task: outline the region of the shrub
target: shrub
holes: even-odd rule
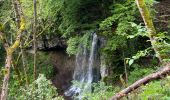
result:
[[[52,86],[50,81],[46,79],[46,77],[42,74],[40,74],[37,80],[36,79],[33,83],[26,87],[20,87],[19,89],[15,88],[16,93],[12,92],[9,92],[8,99],[11,100],[64,100],[60,95],[59,97],[57,93],[56,92],[56,88]]]

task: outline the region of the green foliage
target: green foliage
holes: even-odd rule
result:
[[[124,73],[124,60],[125,58],[129,58],[136,53],[140,49],[136,49],[137,44],[136,43],[139,36],[145,34],[145,29],[143,26],[135,24],[136,18],[139,14],[135,1],[131,0],[127,1],[123,0],[121,1],[115,1],[110,8],[111,8],[111,15],[105,19],[105,20],[100,23],[100,30],[103,31],[99,34],[105,37],[107,41],[105,46],[102,50],[102,53],[103,51],[106,58],[105,58],[107,62],[106,62],[108,66],[111,66],[111,70],[113,70],[114,71],[112,75],[110,75],[109,79],[112,80],[119,79],[119,76]],[[133,60],[129,61],[132,62],[132,61]]]
[[[140,96],[143,100],[147,100],[152,98],[153,99],[158,99],[159,97],[159,100],[160,100],[163,95],[162,94],[163,90],[164,91],[162,87],[161,88],[161,84],[160,81],[156,81],[158,82],[153,82],[148,84],[148,85],[143,87],[142,89],[145,91],[141,93]]]
[[[137,65],[137,60],[142,59],[143,56],[151,55],[153,51],[150,50],[151,45],[140,41],[145,41],[149,40],[148,35],[146,29],[142,24],[138,24],[142,21],[138,20],[140,15],[134,0],[37,0],[37,16],[38,18],[37,33],[42,33],[44,35],[58,34],[56,35],[68,39],[67,43],[68,45],[66,52],[71,55],[75,54],[81,50],[80,45],[88,49],[90,48],[91,36],[92,30],[97,32],[96,33],[105,38],[106,42],[100,52],[105,57],[106,63],[109,67],[109,76],[105,77],[106,83],[110,85],[116,81],[119,77],[124,75],[124,60],[126,59],[127,68],[129,73],[129,84],[144,76],[152,72],[153,72],[154,68],[146,67]],[[19,61],[18,66],[21,76],[21,80],[18,80],[18,76],[14,73],[14,69],[12,69],[11,74],[11,80],[9,86],[9,100],[26,100],[30,99],[37,100],[50,100],[54,99],[58,100],[63,99],[56,94],[56,89],[52,87],[50,82],[42,75],[36,80],[33,80],[33,64],[32,55],[30,56],[28,55],[27,59],[28,63],[27,72],[28,78],[30,82],[29,86],[25,86],[25,78],[23,68],[19,66],[21,66],[21,61]],[[16,35],[16,27],[14,19],[15,14],[11,9],[11,0],[6,0],[4,1],[0,1],[0,30],[4,29],[3,30],[11,44]],[[143,91],[137,95],[143,100],[152,99],[166,99],[170,98],[169,82],[169,78],[163,81],[163,87],[161,86],[162,82],[158,81],[153,82],[143,87]],[[83,93],[82,95],[83,99],[95,100],[106,99],[115,93],[118,89],[108,86],[102,82],[93,84],[93,93]],[[154,45],[158,48],[159,52],[162,56],[164,61],[170,61],[169,57],[170,55],[169,51],[170,47],[170,38],[166,32],[160,32],[155,35],[156,41]],[[32,33],[33,15],[33,2],[29,0],[20,0],[23,12],[26,19],[26,33]],[[37,71],[39,73],[43,73],[48,78],[50,78],[52,74],[52,66],[49,62],[48,54],[42,54],[38,53],[37,62],[38,66]],[[155,4],[155,0],[145,0],[147,5],[153,17],[155,13],[153,6]],[[4,50],[0,44],[0,69],[4,64],[5,60],[4,56],[5,54]],[[0,76],[3,76],[1,72]],[[16,58],[14,55],[14,59]]]
[[[0,23],[0,31],[3,31],[4,27],[2,23]]]
[[[170,83],[169,85],[170,80],[169,76],[165,78],[165,79],[157,81],[152,82],[144,86],[143,85],[138,95],[138,99],[139,98],[143,100],[149,100],[147,99],[156,100],[169,100],[170,96],[170,88],[169,90]]]
[[[135,16],[133,15],[136,15],[137,9],[136,5],[134,1],[129,1],[131,2],[122,2],[114,4],[113,5],[111,8],[112,15],[100,23],[100,30],[101,30],[105,31],[100,34],[103,35],[107,37],[107,44],[105,50],[109,50],[110,52],[114,52],[115,50],[123,47],[125,50],[126,46],[126,37],[127,35],[136,34],[136,31],[133,30],[133,28],[129,22],[131,22],[135,21]]]
[[[146,68],[142,66],[137,65],[139,64],[135,64],[133,65],[132,65],[131,69],[135,69],[132,71],[130,71],[128,78],[128,80],[130,84],[136,81],[142,77],[143,77],[155,71],[154,70],[153,68]],[[143,67],[143,68],[142,69],[142,67]]]
[[[69,38],[68,42],[67,40],[67,46],[68,44],[67,50],[66,50],[68,54],[73,55],[74,55],[82,49],[78,47],[80,47],[80,45],[81,45],[86,48],[90,48],[89,42],[90,43],[89,39],[91,34],[91,31],[88,31],[90,32],[86,32],[83,36],[77,36]]]
[[[127,66],[131,66],[136,60],[142,59],[142,57],[151,56],[153,51],[150,44],[147,45],[149,38],[148,33],[146,27],[142,25],[144,24],[139,24],[138,19],[137,20],[139,14],[140,15],[135,2],[134,0],[130,0],[128,1],[120,1],[115,2],[111,8],[112,15],[110,16],[100,23],[100,30],[102,30],[102,34],[101,32],[100,35],[105,36],[107,40],[107,42],[103,50],[104,53],[108,62],[107,64],[112,66],[112,70],[114,71],[114,74],[110,76],[112,80],[113,79],[118,77],[122,74],[124,74],[124,65],[123,63],[125,58]],[[159,45],[165,48],[165,45],[162,44],[168,44],[165,40],[169,39],[167,36],[163,37],[165,35],[160,35],[155,38],[160,38],[162,37],[162,40],[156,39],[159,41],[164,41]],[[150,9],[152,13],[154,10],[152,7],[155,2],[154,0],[149,0],[145,2]],[[146,70],[142,71],[136,75],[138,77],[146,72],[147,74],[147,70],[149,73],[150,71],[151,70],[146,68]],[[164,52],[166,56],[168,53],[168,49],[161,51]],[[142,44],[138,41],[147,41],[146,44],[141,42]],[[131,67],[127,69],[129,70],[134,69]],[[143,45],[143,47],[137,47],[140,45]],[[167,48],[170,45],[166,45]],[[131,73],[134,74],[136,73]]]
[[[51,64],[48,62],[50,62],[49,55],[46,53],[39,52],[36,54],[40,55],[36,58],[38,59],[37,64],[38,64],[37,69],[37,73],[41,73],[44,75],[40,75],[41,77],[35,81],[33,72],[34,68],[33,66],[34,66],[32,57],[34,57],[30,54],[27,54],[26,58],[26,62],[30,62],[25,64],[27,64],[27,67],[25,69],[27,76],[26,74],[28,81],[29,85],[28,87],[26,83],[26,79],[24,71],[23,72],[22,62],[19,61],[18,64],[17,68],[19,72],[20,75],[18,76],[17,72],[16,74],[16,69],[11,68],[11,71],[9,85],[9,94],[8,96],[9,100],[27,100],[29,99],[29,95],[33,95],[34,94],[29,94],[30,92],[34,92],[35,97],[33,97],[33,100],[40,100],[37,98],[41,98],[37,95],[41,96],[45,94],[48,97],[46,98],[51,97],[56,95],[52,95],[52,93],[56,93],[56,89],[55,91],[54,88],[50,82],[49,84],[49,80],[48,80],[43,76],[45,75],[48,79],[53,76],[52,75],[53,70],[51,69],[53,68]],[[14,59],[16,58],[14,55]],[[54,90],[55,92],[51,91]],[[33,87],[36,86],[36,88]],[[48,92],[50,93],[45,93]],[[47,86],[44,86],[45,85]],[[38,92],[38,95],[37,94]]]
[[[12,36],[11,33],[12,31],[13,33],[13,26],[12,28],[13,22],[12,21],[13,17],[12,14],[11,5],[12,5],[10,0],[4,0],[6,1],[3,0],[1,1],[0,2],[0,31],[4,32],[8,40],[8,36]],[[1,39],[0,41],[1,43]]]
[[[14,66],[18,67],[17,68],[17,69],[13,67],[11,69],[10,79],[9,83],[9,87],[10,89],[9,94],[14,94],[18,91],[16,91],[17,89],[23,87],[21,86],[25,87],[27,85],[26,82],[26,78],[27,76],[28,82],[28,83],[32,83],[34,80],[34,76],[33,71],[34,73],[34,69],[33,65],[34,67],[33,59],[33,55],[29,54],[25,54],[27,55],[25,59],[26,59],[26,65],[27,65],[25,69],[23,70],[23,66],[21,61],[19,59],[19,61],[16,66],[16,62],[14,62]],[[48,79],[52,77],[53,73],[53,67],[50,62],[50,56],[46,53],[41,52],[37,52],[38,55],[37,58],[38,59],[37,62],[38,65],[36,71],[37,69],[37,73],[41,73],[45,75]],[[14,59],[17,59],[17,55],[16,56],[15,54]],[[16,73],[16,70],[19,71],[19,76],[18,73]],[[24,70],[26,71],[26,77],[25,78],[25,74]],[[18,65],[20,66],[17,66]]]
[[[83,100],[86,100],[86,98],[90,100],[103,100],[107,99],[112,96],[115,92],[116,88],[115,89],[114,91],[112,86],[105,86],[107,85],[103,82],[97,82],[99,83],[95,83],[92,85],[94,90],[93,91],[92,93],[85,93],[83,96],[82,94]]]
[[[126,58],[126,65],[127,63],[130,67],[134,62],[136,60],[138,60],[142,57],[148,56],[149,55],[151,51],[150,48],[148,48],[142,51],[138,51],[134,56],[131,57],[133,58]]]
[[[37,17],[39,18],[37,18],[39,22],[43,20],[45,21],[45,20],[47,21],[51,18],[52,21],[54,18],[54,16],[61,7],[63,2],[64,1],[58,0],[59,1],[49,0],[38,0],[37,3]],[[27,18],[29,21],[32,17],[33,19],[34,10],[33,5],[33,1],[24,0],[20,0],[21,3],[23,8],[24,8],[23,11],[24,14]],[[54,10],[55,8],[55,12]]]
[[[90,36],[91,36],[93,32],[89,31],[87,31],[80,39],[79,45],[80,44],[84,46],[82,47],[89,48],[90,48],[90,42],[92,42],[88,40],[90,40]]]
[[[60,10],[63,5],[64,0],[38,0],[36,4],[37,6],[37,25],[38,31],[37,29],[37,34],[39,33],[47,35],[53,35],[55,34],[60,35],[61,33],[59,32],[58,25],[60,21],[60,19],[57,14],[58,14]],[[33,21],[32,21],[34,17],[33,1],[27,0],[20,0],[21,4],[22,4],[22,8],[26,21],[26,29],[30,31],[32,31],[32,30],[31,26],[32,28]]]
[[[133,15],[136,15],[137,9],[136,5],[134,1],[130,2],[124,2],[118,3],[113,5],[111,12],[112,12],[112,16],[109,17],[104,20],[100,25],[100,29],[102,30],[106,30],[111,29],[116,31],[114,32],[113,33],[120,35],[125,35],[129,33],[131,33],[131,26],[129,22],[131,22],[135,21],[135,16]]]
[[[37,56],[38,54],[37,59],[38,59],[37,62],[38,66],[37,67],[37,73],[41,73],[43,74],[48,78],[52,77],[53,69],[53,67],[51,63],[50,62],[50,55],[48,53],[44,52],[37,52]],[[33,58],[33,55],[29,54],[27,54],[26,60],[28,60],[26,61],[30,63],[27,63],[27,69],[26,69],[28,73],[27,74],[28,78],[30,82],[35,81],[33,80],[34,78],[33,74],[34,70],[34,66],[33,68],[34,64],[32,56]],[[22,68],[19,69],[22,70]],[[22,74],[24,74],[23,71]],[[21,62],[20,63],[21,65]]]
[[[0,23],[4,23],[6,21],[10,18],[11,10],[11,1],[10,0],[6,0],[4,1],[0,1]]]
[[[96,82],[98,83],[93,83],[92,86],[93,90],[92,88],[93,91],[92,92],[86,91],[88,92],[81,93],[81,95],[76,96],[75,94],[74,98],[76,99],[77,98],[82,98],[82,100],[87,100],[85,99],[92,100],[103,100],[107,99],[112,96],[115,92],[116,91],[120,89],[118,87],[114,88],[114,91],[112,86],[108,86],[103,82]],[[82,88],[81,87],[83,84],[84,86],[84,83],[82,84],[76,81],[73,82],[74,86]]]
[[[129,35],[127,35],[127,38],[131,39],[139,36],[145,37],[144,36],[148,37],[147,29],[143,26],[139,25],[141,24],[137,25],[137,24],[133,22],[128,22],[130,23],[135,34]]]
[[[114,38],[113,36],[109,42],[108,40],[104,49],[105,52],[110,51],[114,51],[118,48],[123,48],[127,45],[125,44],[126,38],[122,36],[115,36]]]
[[[104,16],[106,16],[109,14],[104,10],[108,9],[109,5],[111,4],[112,0],[108,0],[107,2],[96,0],[90,1],[92,0],[65,0],[60,8],[60,9],[56,14],[57,18],[58,18],[57,22],[58,24],[58,28],[61,33],[63,33],[64,38],[65,37],[68,37],[73,35],[73,33],[77,32],[81,32],[81,31],[93,29],[97,28],[98,23],[99,25],[100,20],[104,18]],[[62,1],[64,0],[60,0],[58,1]]]
[[[169,52],[170,46],[169,40],[170,42],[170,38],[167,32],[158,32],[160,33],[156,34],[155,39],[156,39],[156,43],[154,44],[156,48],[157,47],[161,56],[163,60],[163,61],[168,62],[166,61],[170,61],[169,54],[170,56]]]
[[[76,54],[78,51],[79,37],[75,37],[73,38],[69,38],[69,40],[67,42],[68,46],[67,49],[67,53],[70,54]]]
[[[31,100],[29,99],[34,100],[64,100],[62,97],[58,96],[57,92],[56,94],[56,90],[55,87],[52,86],[50,81],[46,79],[46,77],[44,75],[40,74],[37,80],[36,80],[31,84],[27,87],[21,87],[18,89],[13,91],[14,92],[9,92],[10,94],[8,95],[8,99],[11,100]],[[13,90],[9,90],[11,91]]]
[[[128,95],[129,99],[137,99],[138,97],[138,100],[149,100],[147,99],[156,100],[169,100],[170,96],[170,88],[169,90],[170,83],[169,85],[170,79],[168,75],[165,79],[163,79],[151,82],[134,91],[130,94]],[[140,66],[135,64],[133,65],[132,65],[134,69],[135,70],[131,71],[129,76],[128,79],[129,82],[127,83],[131,84],[142,77],[143,77],[149,74],[154,72],[155,69],[151,68],[147,68],[143,67],[143,68]]]
[[[145,0],[146,6],[147,6],[149,11],[150,11],[152,17],[155,17],[155,15],[157,12],[154,7],[155,6],[153,5],[158,3],[157,0]]]
[[[70,1],[66,1],[64,5],[62,6],[61,11],[62,11],[60,15],[61,15],[61,22],[59,26],[59,30],[63,33],[64,33],[64,37],[65,36],[70,33],[75,31],[73,30],[79,26],[77,20],[76,21],[77,14],[76,16],[77,12],[77,11],[80,5],[80,1],[78,0],[68,0]]]

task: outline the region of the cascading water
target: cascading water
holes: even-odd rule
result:
[[[80,98],[78,99],[81,99],[81,94],[87,92],[91,92],[92,88],[91,90],[91,85],[93,80],[94,74],[93,72],[95,60],[97,53],[97,46],[98,38],[96,34],[96,33],[93,34],[93,38],[92,40],[90,53],[89,55],[88,50],[85,46],[84,48],[81,44],[81,50],[77,53],[76,58],[76,64],[73,76],[73,80],[78,82],[81,85],[77,87],[73,85],[74,86],[71,86],[69,90],[65,92],[65,95],[68,96],[72,96],[78,94],[79,94]]]

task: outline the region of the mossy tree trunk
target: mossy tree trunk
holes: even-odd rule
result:
[[[19,0],[13,0],[13,4],[14,3],[19,5],[17,9],[18,14],[22,17],[18,17],[20,18],[19,26],[18,24],[19,28],[17,31],[16,39],[14,43],[10,46],[8,44],[5,40],[4,37],[4,35],[1,31],[0,34],[1,40],[3,41],[4,47],[5,47],[7,56],[6,56],[5,71],[3,82],[1,93],[1,98],[0,100],[6,100],[7,98],[8,86],[10,75],[10,69],[12,65],[12,59],[14,51],[20,46],[21,38],[20,40],[23,31],[25,30],[25,20],[22,14],[21,7],[20,9],[20,4]]]
[[[157,47],[156,46],[156,41],[157,43],[155,36],[156,36],[156,32],[152,19],[152,15],[151,17],[150,12],[145,3],[145,0],[136,0],[136,3],[140,12],[146,27],[148,32],[149,37],[151,42],[152,48],[153,48],[155,52],[157,57],[158,57],[159,61],[160,64],[162,61],[161,54],[160,56],[159,51]]]
[[[12,65],[12,56],[14,51],[18,48],[20,44],[20,40],[21,34],[23,30],[20,29],[17,36],[16,40],[12,46],[8,46],[7,42],[4,42],[4,44],[6,51],[7,56],[6,57],[5,69],[5,73],[3,81],[2,89],[1,94],[1,100],[6,100],[7,98],[8,85],[10,74],[10,69]],[[24,27],[26,26],[21,26]],[[0,33],[2,33],[1,31]]]
[[[13,4],[15,12],[15,16],[17,28],[18,31],[20,27],[20,25],[21,19],[20,21],[22,14],[23,16],[22,12],[20,2],[16,0],[13,0]],[[21,44],[20,42],[20,47],[22,59],[23,68],[24,70],[23,69],[24,73],[25,81],[26,81],[26,85],[28,85],[28,84],[27,69],[26,71],[27,67],[26,58],[25,54],[24,45],[24,41],[22,37],[21,38],[21,42],[20,40]]]
[[[6,60],[5,71],[5,76],[3,81],[3,85],[1,93],[1,100],[6,100],[7,96],[8,82],[10,74],[10,70],[12,58],[12,54],[7,54]]]

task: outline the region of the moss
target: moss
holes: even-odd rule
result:
[[[20,21],[21,19],[20,25],[20,29],[21,31],[25,30],[25,20],[22,16],[21,18]]]
[[[159,62],[162,62],[162,58],[158,50],[158,49],[155,44],[157,43],[155,42],[157,42],[155,37],[156,35],[156,31],[154,26],[153,23],[150,13],[145,3],[145,0],[136,0],[136,2],[138,6],[140,12],[142,16],[144,21],[147,28],[148,33],[151,43],[152,46],[155,52],[157,57],[159,58]]]
[[[149,34],[150,36],[154,36],[156,33],[156,31],[154,27],[152,19],[150,13],[150,11],[148,10],[144,0],[137,0],[138,5],[139,9],[142,14],[143,19],[145,22],[147,29],[148,27]]]

